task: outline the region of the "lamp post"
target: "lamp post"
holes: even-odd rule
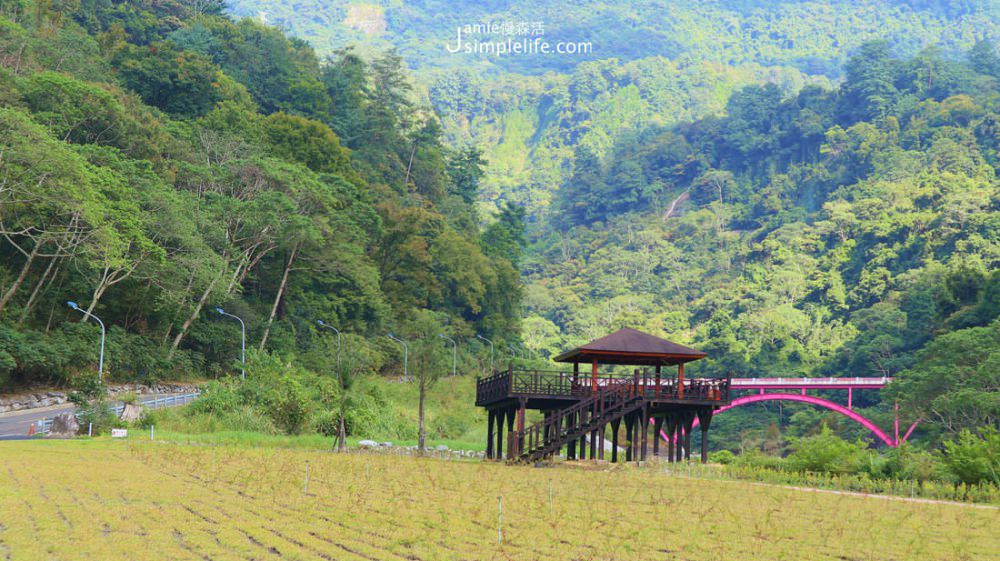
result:
[[[333,330],[337,335],[337,352],[336,359],[338,368],[340,364],[341,348],[341,334],[340,330],[333,326],[324,322],[323,320],[317,320],[318,325]]]
[[[99,324],[101,328],[101,336],[99,362],[98,375],[99,373],[99,383],[102,383],[103,375],[103,365],[106,331],[105,326],[101,320],[95,315],[79,307],[77,303],[72,301],[68,301],[67,304],[69,307],[82,313],[87,317],[90,317],[96,320]]]
[[[241,326],[241,380],[245,380],[245,325],[242,319],[235,315],[227,313],[220,307],[215,307],[216,311],[221,315],[231,317],[240,322]]]
[[[476,333],[476,338],[487,342],[490,346],[490,358],[491,374],[494,369],[494,346],[493,342],[489,339],[482,336]]]
[[[439,337],[446,340],[451,342],[453,346],[453,371],[452,375],[453,377],[457,375],[457,344],[455,340],[446,336],[442,333],[439,333]]]
[[[404,380],[409,380],[408,373],[408,346],[406,342],[401,339],[396,337],[391,332],[387,334],[389,338],[399,343],[403,346],[404,352]]]

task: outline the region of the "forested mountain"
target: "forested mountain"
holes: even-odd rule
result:
[[[951,429],[997,422],[996,379],[989,355],[966,350],[996,336],[997,298],[997,82],[996,46],[1000,8],[995,2],[598,2],[542,2],[271,3],[231,0],[232,12],[280,23],[329,53],[348,44],[373,52],[394,46],[418,75],[418,85],[440,115],[450,144],[481,147],[488,162],[479,208],[486,216],[512,201],[526,208],[531,243],[521,267],[526,280],[524,341],[544,356],[627,324],[703,347],[716,359],[700,366],[707,373],[747,375],[888,375],[909,381],[894,390],[908,411],[940,421]],[[472,56],[445,50],[459,26],[484,22],[542,22],[546,40],[589,40],[594,50],[575,56]],[[734,414],[719,433],[729,443],[737,426],[763,439],[769,422],[780,421],[797,432],[817,427],[818,412],[787,406],[770,416]],[[942,375],[943,365],[930,366],[944,347],[973,358],[962,375]],[[877,396],[867,396],[859,403],[877,407]]]
[[[324,65],[305,42],[251,20],[230,20],[221,1],[65,2],[3,0],[0,7],[0,385],[62,381],[97,364],[96,325],[65,305],[73,299],[108,325],[109,371],[113,379],[150,379],[229,372],[239,354],[239,325],[214,311],[218,307],[245,320],[248,346],[329,363],[330,334],[317,341],[320,318],[344,332],[352,349],[377,368],[403,354],[386,332],[402,337],[485,334],[501,340],[517,337],[520,293],[517,267],[522,229],[519,211],[482,231],[474,205],[482,162],[476,150],[452,150],[441,142],[441,128],[433,111],[414,103],[401,59],[390,53],[365,61],[347,51]]]
[[[529,346],[553,352],[625,324],[692,343],[714,358],[694,367],[704,373],[752,376],[891,376],[897,379],[886,395],[900,399],[908,412],[939,422],[935,427],[949,431],[998,423],[1000,387],[1000,181],[1000,58],[993,43],[979,43],[959,61],[931,49],[909,59],[894,58],[885,42],[866,43],[846,64],[846,79],[834,90],[808,86],[790,97],[772,84],[743,87],[729,98],[725,117],[711,117],[671,127],[652,127],[619,141],[604,159],[580,147],[571,177],[559,187],[546,232],[535,240],[525,264],[527,279],[524,337]],[[727,426],[745,429],[755,424],[736,413]]]
[[[980,39],[1000,37],[1000,5],[991,0],[956,2],[879,0],[874,2],[853,0],[760,2],[752,0],[594,2],[464,1],[353,2],[228,0],[232,14],[263,19],[286,28],[327,54],[349,45],[366,54],[395,48],[415,72],[419,89],[441,116],[446,137],[452,146],[476,146],[485,152],[488,164],[482,190],[481,212],[493,214],[508,200],[526,207],[529,221],[536,224],[550,203],[554,188],[568,177],[576,148],[584,145],[602,158],[622,134],[634,133],[652,124],[665,125],[721,113],[732,90],[744,85],[770,81],[790,95],[806,84],[828,85],[841,77],[844,63],[865,41],[886,40],[895,56],[913,56],[929,45],[940,49],[946,58],[958,56]],[[585,42],[591,49],[574,54],[486,55],[448,52],[458,28],[486,23],[520,25],[548,42]],[[486,40],[504,39],[506,31],[466,34],[467,38]]]

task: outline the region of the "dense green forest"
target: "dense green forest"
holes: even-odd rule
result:
[[[712,358],[692,366],[694,375],[894,376],[891,390],[855,396],[855,405],[886,427],[897,399],[907,420],[925,419],[917,435],[926,442],[1000,422],[1000,188],[1000,64],[994,3],[828,2],[824,18],[806,18],[817,3],[633,3],[629,9],[581,1],[557,15],[521,2],[463,3],[449,13],[436,2],[336,7],[327,13],[381,29],[372,35],[322,23],[326,40],[304,31],[303,20],[324,3],[280,3],[231,2],[235,20],[222,1],[0,0],[0,387],[73,383],[96,366],[98,327],[65,304],[69,299],[108,325],[108,376],[113,380],[212,377],[239,372],[239,325],[216,307],[245,320],[253,389],[228,388],[200,401],[196,412],[225,417],[225,428],[336,434],[336,408],[348,408],[348,433],[416,437],[398,418],[377,418],[388,391],[365,373],[416,376],[421,393],[451,368],[448,337],[458,340],[459,369],[470,374],[488,369],[492,354],[478,334],[494,341],[496,361],[529,355],[542,358],[627,325],[704,349]],[[576,60],[449,61],[435,50],[456,23],[492,17],[547,20],[546,34],[569,39],[584,35],[606,50]],[[715,446],[779,451],[788,438],[817,434],[825,424],[842,436],[864,436],[860,428],[802,405],[737,409],[716,421]],[[480,424],[468,399],[452,401],[434,422],[439,437],[459,438]],[[320,48],[260,21],[259,10]]]
[[[113,381],[209,376],[235,371],[240,351],[240,324],[215,312],[218,307],[245,320],[248,347],[291,357],[320,371],[330,371],[337,335],[317,325],[319,319],[343,332],[342,345],[371,370],[402,374],[403,348],[385,335],[390,332],[404,339],[432,338],[443,349],[438,333],[465,338],[477,332],[500,341],[516,339],[520,315],[518,262],[522,241],[522,215],[513,207],[484,229],[474,207],[483,162],[477,151],[445,147],[436,115],[413,101],[410,82],[399,57],[390,52],[365,61],[347,50],[323,65],[307,43],[251,20],[230,20],[221,1],[149,2],[8,0],[0,2],[0,283],[0,387],[40,382],[62,384],[96,365],[98,327],[65,303],[72,300],[108,325],[108,373]]]
[[[882,396],[899,400],[908,419],[924,416],[929,434],[1000,423],[1000,205],[997,172],[1000,161],[1000,58],[994,45],[980,42],[959,61],[930,48],[910,59],[893,58],[886,43],[876,42],[866,44],[847,62],[844,82],[835,90],[809,86],[790,96],[773,84],[746,86],[729,97],[725,117],[710,117],[670,127],[651,127],[620,140],[602,159],[585,147],[578,148],[572,175],[558,188],[546,230],[535,238],[525,260],[527,316],[523,333],[527,345],[550,353],[624,324],[693,344],[714,358],[692,368],[701,373],[746,376],[893,376],[897,380]],[[741,409],[721,418],[717,435],[734,445],[737,426],[749,441],[767,439],[769,424],[780,420],[794,432],[814,430],[823,414],[809,407],[773,407],[772,415]],[[859,404],[876,408],[868,413],[890,425],[890,399],[880,406],[874,394]]]
[[[447,141],[454,146],[475,146],[484,151],[488,169],[482,183],[481,213],[493,214],[508,200],[526,207],[529,224],[542,222],[555,188],[569,177],[576,148],[584,145],[602,158],[624,134],[635,133],[651,125],[669,125],[723,112],[730,94],[740,86],[764,82],[777,84],[787,96],[810,84],[833,87],[831,80],[841,79],[845,62],[865,41],[886,40],[895,56],[909,57],[932,45],[949,58],[958,57],[978,40],[1000,37],[1000,6],[991,0],[958,2],[878,0],[859,0],[761,2],[752,0],[594,2],[468,1],[349,2],[229,0],[230,10],[237,15],[263,19],[286,28],[327,54],[349,45],[369,54],[395,47],[414,73],[418,91],[440,114]],[[485,22],[538,23],[545,41],[587,41],[592,51],[575,55],[480,56],[449,52],[444,46],[454,39],[457,27]]]

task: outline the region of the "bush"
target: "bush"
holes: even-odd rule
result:
[[[338,433],[339,421],[339,412],[328,410],[321,410],[313,414],[309,423],[312,430],[327,437],[336,437]]]
[[[944,442],[943,463],[947,471],[958,481],[967,485],[978,485],[984,483],[992,483],[1000,486],[1000,432],[990,426],[979,430],[978,436],[967,430],[963,430],[959,435],[957,440],[949,440]]]
[[[286,375],[282,377],[280,383],[268,390],[265,399],[265,410],[274,424],[288,434],[296,434],[300,433],[308,417],[308,401],[300,383],[295,378]]]
[[[845,441],[834,435],[828,426],[824,425],[820,434],[800,439],[797,444],[797,448],[787,459],[788,467],[796,471],[840,474],[847,473],[853,473],[858,470],[859,462],[864,456],[866,447],[862,442],[852,443]]]
[[[709,462],[716,463],[726,465],[733,463],[736,457],[731,451],[727,450],[718,450],[720,451],[711,452],[709,455]]]

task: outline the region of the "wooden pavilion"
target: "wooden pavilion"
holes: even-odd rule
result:
[[[668,461],[677,461],[690,457],[691,434],[695,417],[699,419],[702,436],[701,461],[707,461],[707,435],[714,410],[729,403],[730,380],[726,378],[685,378],[684,364],[706,357],[705,353],[632,329],[626,328],[556,356],[554,361],[573,364],[572,372],[508,369],[477,381],[477,405],[486,408],[488,413],[487,458],[505,458],[512,461],[536,461],[565,451],[567,459],[605,459],[604,443],[607,430],[611,432],[611,462],[618,461],[619,430],[625,422],[625,461],[647,460],[649,424],[654,425],[653,456],[660,456],[660,432],[666,435]],[[632,375],[601,374],[600,365],[635,365]],[[528,409],[541,410],[544,419],[526,428],[525,414]],[[589,373],[581,372],[580,364],[591,366]],[[677,368],[666,372],[664,366]]]

